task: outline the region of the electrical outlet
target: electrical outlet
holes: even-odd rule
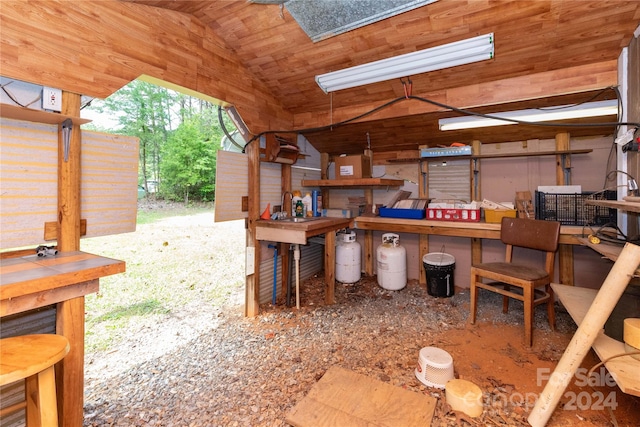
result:
[[[61,112],[62,108],[62,92],[60,89],[45,87],[43,87],[42,100],[42,107],[44,110],[48,110],[57,112]]]

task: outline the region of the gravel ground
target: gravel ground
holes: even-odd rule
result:
[[[459,289],[453,297],[440,299],[429,297],[425,288],[412,280],[404,290],[392,292],[378,287],[374,278],[365,278],[355,285],[336,285],[336,305],[324,306],[323,279],[321,275],[301,283],[301,308],[265,305],[256,319],[242,316],[243,289],[236,289],[224,306],[193,302],[185,309],[140,325],[127,332],[125,339],[109,349],[86,355],[85,426],[286,426],[285,417],[331,366],[339,366],[404,389],[436,397],[437,403],[432,425],[482,425],[525,426],[531,401],[499,401],[500,396],[526,395],[529,391],[540,392],[542,386],[536,385],[536,368],[544,365],[552,371],[576,327],[563,309],[557,309],[557,332],[550,331],[543,306],[536,313],[533,349],[522,346],[522,309],[515,302],[507,315],[502,314],[497,294],[481,293],[477,326],[467,325],[469,293]],[[482,417],[472,420],[446,406],[442,390],[425,386],[414,376],[419,350],[426,346],[440,347],[452,354],[457,377],[468,379],[481,386],[489,402]],[[624,410],[610,411],[556,411],[549,425],[575,426],[632,426],[640,417],[638,399],[633,399]]]

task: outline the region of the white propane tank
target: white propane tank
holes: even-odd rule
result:
[[[337,281],[348,284],[355,283],[361,279],[361,246],[356,240],[356,233],[352,231],[348,233],[338,233],[336,241],[336,268],[335,277]]]
[[[399,290],[405,288],[407,281],[406,258],[406,249],[399,244],[399,235],[391,233],[382,234],[382,244],[377,247],[377,276],[378,284],[383,288],[389,290]]]

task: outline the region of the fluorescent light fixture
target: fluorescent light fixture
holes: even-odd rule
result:
[[[490,59],[494,57],[494,37],[492,32],[484,35],[427,49],[406,54],[316,76],[316,81],[322,90],[326,93],[388,80],[405,77],[427,72]]]
[[[531,109],[491,114],[489,116],[528,122],[544,122],[571,119],[593,117],[618,114],[618,104],[617,100],[609,100],[605,101],[592,102],[579,105],[571,105],[552,107],[545,109]],[[503,120],[479,116],[463,116],[465,117],[448,118],[439,120],[439,127],[441,131],[467,129],[484,127],[508,125],[519,124],[516,122]]]

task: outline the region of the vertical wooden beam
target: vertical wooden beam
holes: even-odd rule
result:
[[[329,179],[328,174],[328,169],[330,161],[330,157],[328,153],[321,153],[321,179],[324,180]],[[323,208],[330,208],[330,191],[323,188],[322,191],[322,202]]]
[[[248,145],[245,151],[248,157],[248,172],[249,192],[248,196],[249,206],[246,235],[246,259],[248,264],[246,274],[245,297],[245,307],[244,314],[248,317],[256,317],[259,313],[259,301],[260,289],[259,274],[260,252],[259,243],[256,238],[256,222],[260,215],[260,165],[259,140],[255,140]],[[248,268],[252,265],[253,269]]]
[[[481,192],[480,171],[480,159],[470,160],[470,171],[471,193],[471,200],[477,201],[482,200]],[[471,144],[472,148],[472,155],[481,155],[481,142],[477,140],[473,140]]]
[[[567,168],[570,168],[571,164],[570,162],[571,160],[569,154],[562,155],[556,154],[556,185],[571,185],[571,177],[569,173],[567,182],[565,182],[565,171],[563,165]],[[556,150],[560,151],[569,150],[570,148],[570,134],[566,132],[561,132],[556,135],[555,142],[556,146]],[[563,164],[563,157],[566,160]]]
[[[369,276],[373,275],[373,265],[374,261],[373,250],[374,243],[373,242],[373,230],[364,230],[364,250],[365,270],[365,274]],[[373,189],[369,188],[364,189],[365,204],[373,206]]]
[[[481,189],[480,159],[471,160],[470,170],[471,178],[471,199],[477,201],[482,200]],[[478,238],[471,238],[471,264],[474,265],[482,262],[482,239]],[[477,140],[473,140],[471,144],[472,146],[472,155],[481,155],[481,142]]]
[[[83,296],[56,304],[56,333],[64,336],[70,341],[70,351],[64,359],[56,365],[56,375],[59,425],[79,427],[83,425],[84,387],[84,337],[85,301]],[[58,138],[58,218],[57,245],[59,251],[76,251],[80,249],[80,231],[81,141],[81,133],[79,124],[71,124],[71,130],[68,134],[68,145],[63,130],[63,125],[59,125]],[[79,94],[63,91],[62,96],[62,114],[74,117],[80,117],[81,98]]]
[[[419,283],[426,285],[427,281],[426,272],[423,266],[422,260],[425,254],[429,253],[429,236],[425,234],[419,234],[419,255],[418,259],[419,263]],[[418,190],[419,198],[427,199],[429,198],[428,171],[428,161],[421,161],[418,163],[419,173],[419,177]]]
[[[574,262],[573,245],[560,244],[558,251],[558,262],[559,266],[558,273],[559,282],[566,285],[574,285]],[[569,173],[567,182],[565,182],[565,175],[562,158],[562,155],[556,155],[556,185],[563,185],[571,183],[571,177]],[[556,150],[570,150],[570,134],[566,132],[557,133],[555,140],[556,144]],[[570,156],[565,154],[566,160],[564,167],[570,168]]]
[[[56,333],[65,336],[70,342],[70,352],[56,366],[56,377],[58,404],[59,426],[79,427],[83,426],[84,384],[84,367],[85,301],[84,297],[77,297],[57,304],[56,315]]]
[[[80,188],[81,166],[80,162],[81,146],[81,133],[79,124],[73,124],[69,139],[69,145],[65,148],[65,139],[63,133],[63,125],[59,125],[58,140],[58,227],[57,243],[59,251],[77,251],[80,247]],[[62,99],[62,114],[76,117],[80,117],[81,95],[69,92],[63,92]]]
[[[334,230],[329,232],[325,233],[325,261],[324,265],[325,275],[325,304],[335,304],[335,265],[336,259],[335,242],[335,234]]]
[[[291,261],[290,252],[289,250],[290,244],[282,243],[280,246],[281,262],[282,266],[281,273],[281,294],[286,295],[289,282],[289,265]],[[291,182],[292,170],[291,165],[287,164],[282,164],[281,175],[281,182],[282,196],[286,191],[291,192],[292,188]],[[292,212],[292,201],[291,197],[285,197],[281,207],[284,212],[286,212],[289,217]]]

